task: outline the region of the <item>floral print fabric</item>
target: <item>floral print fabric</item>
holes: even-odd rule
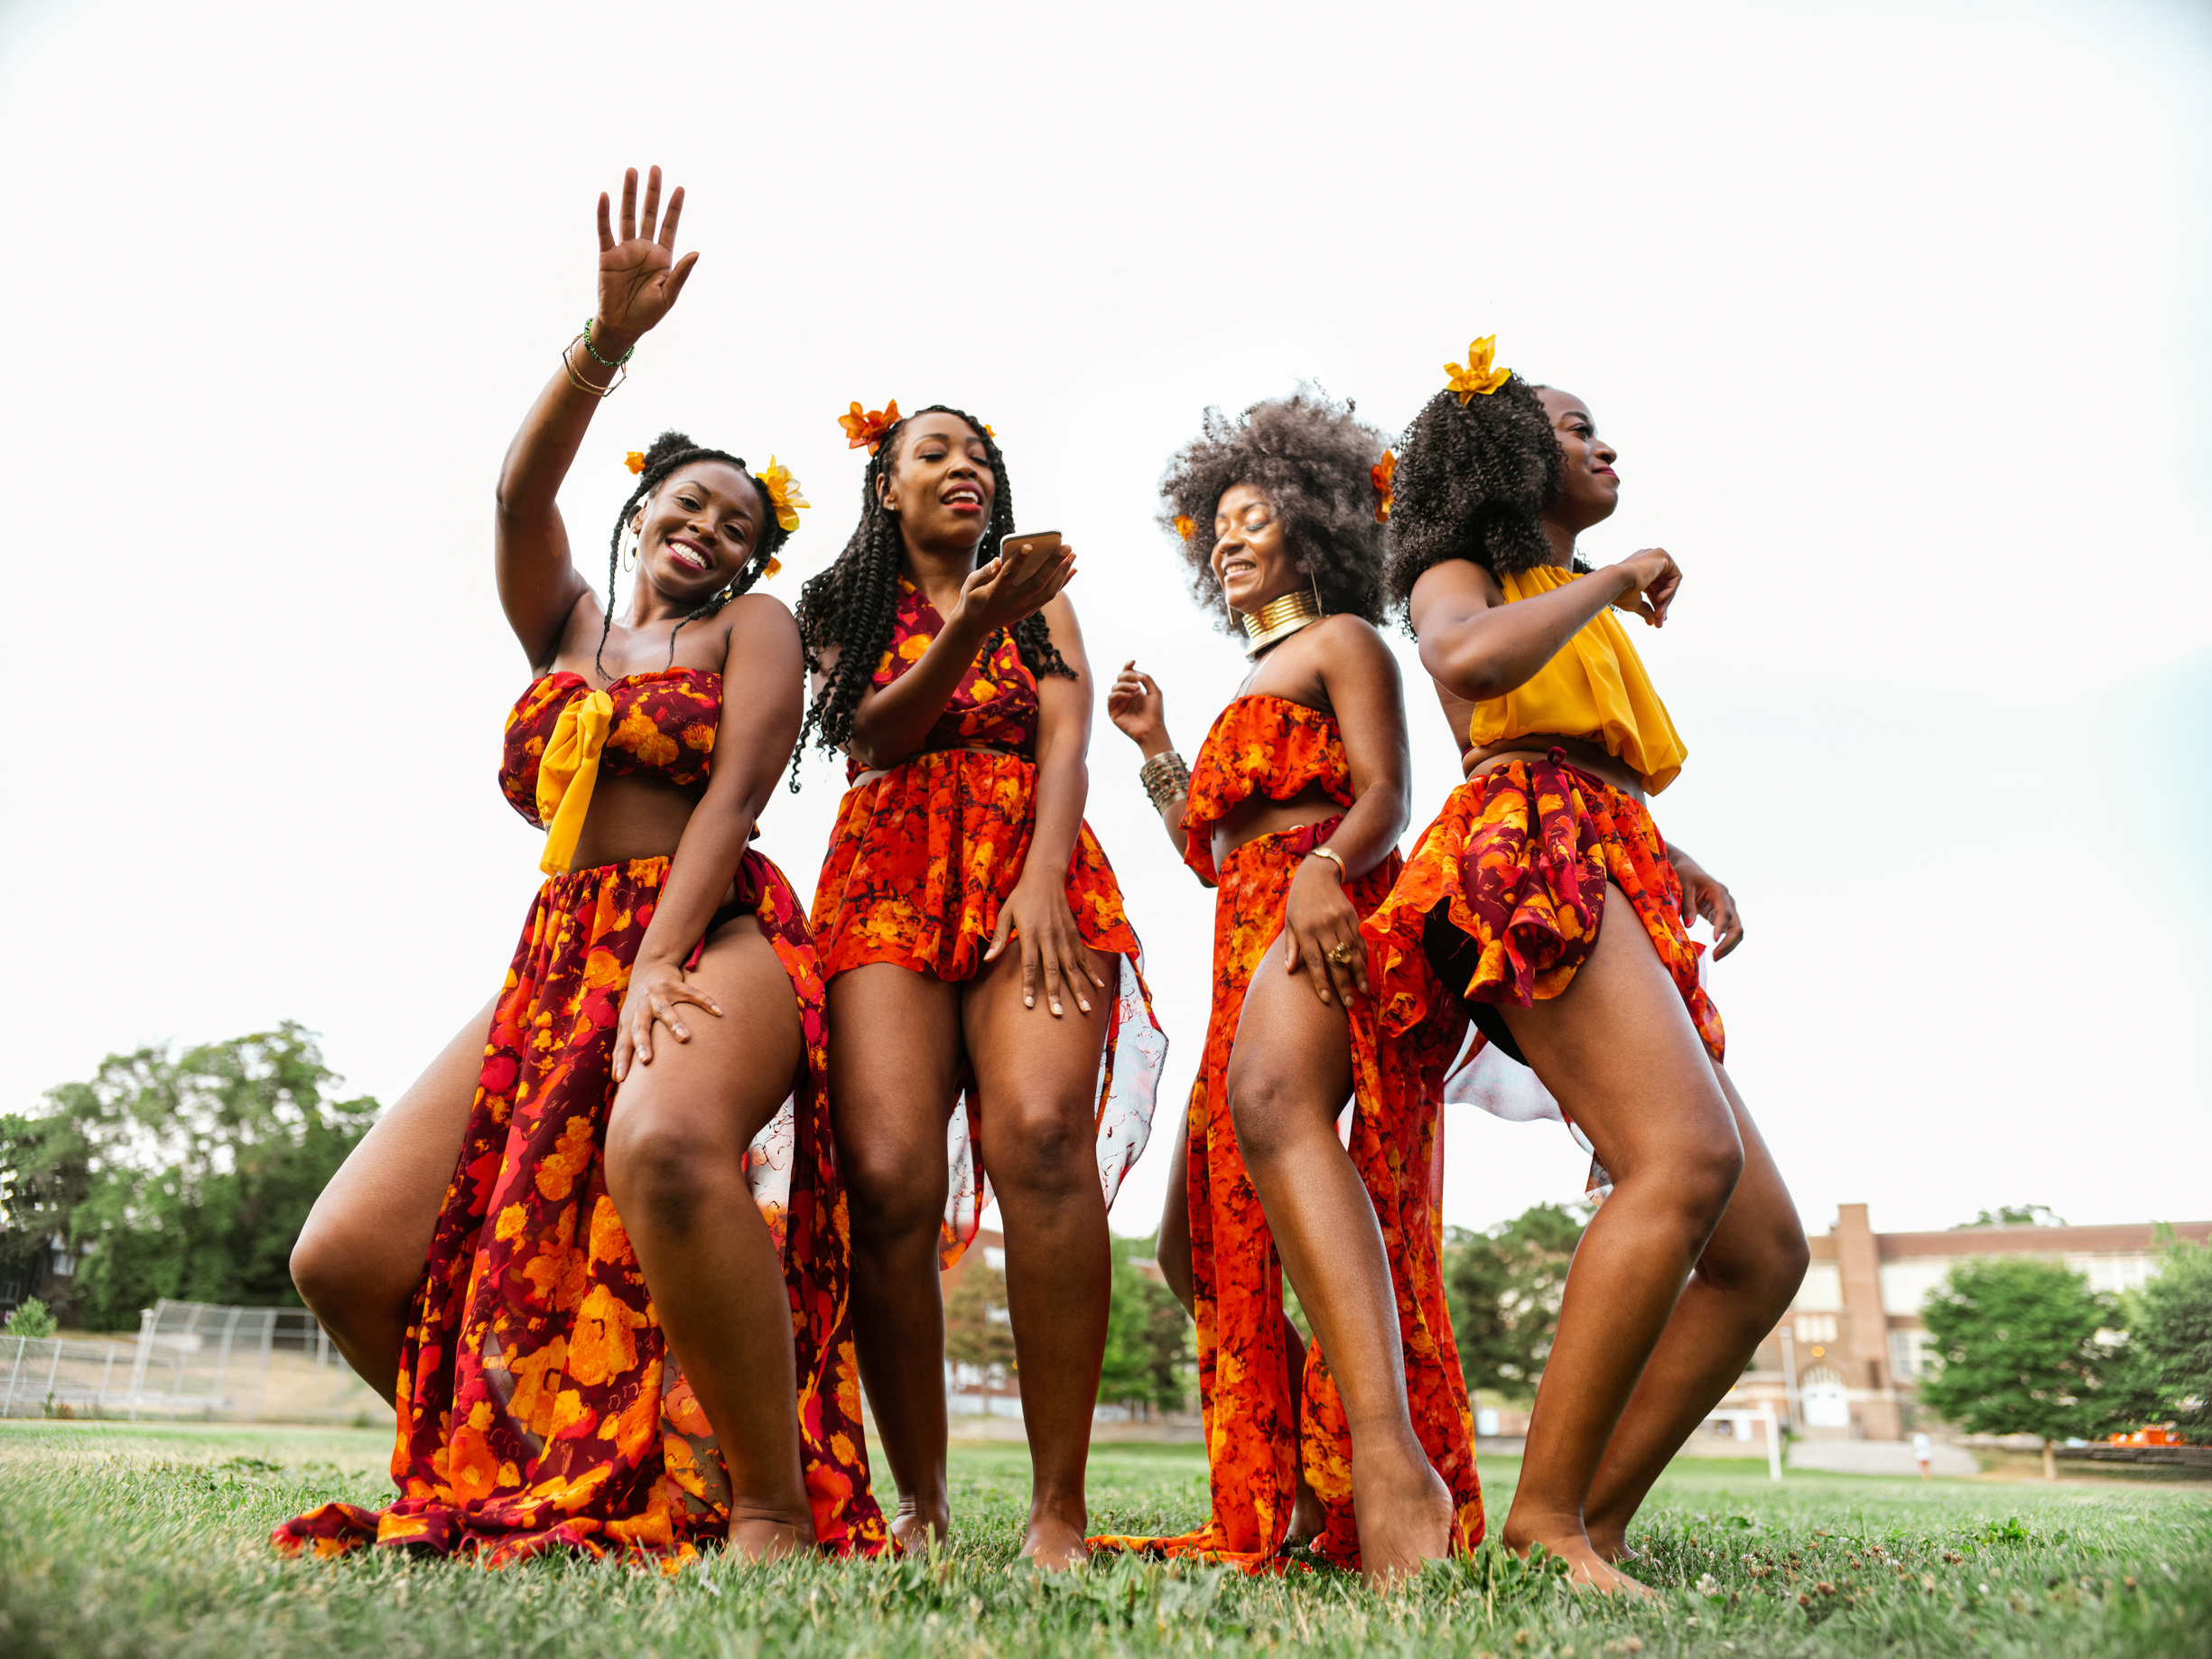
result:
[[[1524,1008],[1563,993],[1596,943],[1609,881],[1628,898],[1715,1063],[1725,1058],[1724,1024],[1697,975],[1704,946],[1687,937],[1681,911],[1682,890],[1659,833],[1640,802],[1568,762],[1556,748],[1545,760],[1511,760],[1461,785],[1421,837],[1393,892],[1363,926],[1389,1031],[1418,1029],[1429,1017],[1438,983],[1422,948],[1427,914],[1445,905],[1453,927],[1481,945],[1479,966],[1460,996]]]
[[[702,784],[708,777],[720,717],[721,677],[711,671],[677,668],[617,679],[607,689],[614,703],[613,716],[599,764],[601,775],[613,777],[651,770],[679,788]],[[589,688],[581,676],[560,671],[534,680],[518,699],[507,718],[498,782],[510,805],[533,826],[544,828],[537,804],[538,766],[564,707]]]
[[[1201,1385],[1212,1492],[1212,1517],[1197,1532],[1165,1538],[1106,1537],[1095,1545],[1212,1559],[1258,1571],[1275,1561],[1289,1524],[1299,1461],[1328,1518],[1312,1547],[1325,1561],[1355,1567],[1360,1557],[1350,1476],[1351,1440],[1343,1407],[1318,1342],[1310,1346],[1303,1379],[1303,1445],[1281,1337],[1284,1300],[1280,1258],[1239,1149],[1225,1090],[1232,1042],[1250,982],[1279,937],[1288,890],[1302,861],[1342,820],[1256,837],[1231,852],[1218,872],[1213,942],[1214,990],[1202,1068],[1190,1099],[1186,1151]],[[1455,1502],[1455,1546],[1471,1550],[1483,1536],[1484,1518],[1474,1459],[1474,1425],[1451,1329],[1443,1283],[1438,1108],[1443,1078],[1466,1029],[1457,1010],[1441,996],[1428,1022],[1385,1041],[1371,1002],[1350,1011],[1354,1112],[1348,1151],[1373,1202],[1392,1271],[1413,1427]],[[1235,702],[1217,722],[1194,768],[1185,823],[1193,850],[1223,811],[1256,792],[1286,800],[1312,782],[1335,792],[1349,772],[1334,720],[1279,699],[1256,696]],[[1400,865],[1396,853],[1344,888],[1356,910],[1366,916],[1390,892]]]
[[[1006,635],[988,642],[930,736],[957,739],[953,747],[925,750],[886,770],[860,773],[842,800],[812,909],[815,943],[823,979],[860,965],[888,962],[955,984],[975,977],[1006,899],[1024,870],[1035,828],[1036,683]],[[1139,939],[1129,926],[1115,875],[1087,822],[1080,827],[1066,871],[1065,895],[1084,943],[1120,958],[1100,1076],[1095,1141],[1102,1190],[1109,1206],[1145,1146],[1167,1044],[1151,1009]],[[948,1125],[949,1198],[940,1241],[940,1263],[950,1267],[972,1241],[991,1193],[981,1160],[980,1106],[971,1088]],[[902,578],[893,638],[875,682],[886,685],[918,662],[941,623],[926,598]],[[959,745],[990,742],[1020,752]]]

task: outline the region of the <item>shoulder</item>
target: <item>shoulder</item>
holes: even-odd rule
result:
[[[1501,586],[1489,571],[1464,556],[1441,560],[1420,574],[1408,595],[1408,620],[1417,636],[1421,631],[1424,614],[1437,607],[1463,612],[1497,607],[1508,602]]]
[[[801,650],[800,629],[791,610],[782,600],[767,594],[748,593],[732,600],[720,614],[724,625],[724,639],[729,655],[734,658],[741,654],[750,657],[765,652],[796,656]]]

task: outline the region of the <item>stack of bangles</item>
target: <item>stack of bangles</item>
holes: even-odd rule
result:
[[[582,332],[570,341],[562,353],[562,364],[572,385],[581,391],[603,400],[627,378],[627,365],[635,353],[635,344],[618,359],[610,360],[600,355],[591,334],[591,320],[587,317]],[[592,360],[602,368],[615,371],[611,381],[603,387],[592,384],[579,375],[572,360],[574,348],[581,340]]]
[[[1171,750],[1146,760],[1140,768],[1139,779],[1156,809],[1164,811],[1176,799],[1187,797],[1190,780],[1189,769],[1180,755]]]

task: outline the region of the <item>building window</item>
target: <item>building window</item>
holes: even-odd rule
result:
[[[1927,1332],[1919,1330],[1899,1330],[1890,1333],[1891,1368],[1893,1376],[1901,1382],[1915,1382],[1929,1371],[1928,1350],[1931,1345]]]
[[[1802,1344],[1834,1344],[1837,1338],[1837,1319],[1834,1314],[1812,1314],[1801,1313],[1796,1316],[1794,1328],[1796,1339]]]

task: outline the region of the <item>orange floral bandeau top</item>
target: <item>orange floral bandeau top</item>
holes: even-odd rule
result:
[[[1283,802],[1316,785],[1342,807],[1353,804],[1348,762],[1334,716],[1274,695],[1256,694],[1233,700],[1216,720],[1194,763],[1184,819],[1186,839],[1184,862],[1210,884],[1219,880],[1212,852],[1214,827],[1236,806],[1256,795]]]
[[[1039,728],[1036,679],[1021,659],[1009,630],[993,633],[927,733],[917,754],[971,749],[996,750],[1034,759]],[[926,596],[902,574],[890,638],[871,679],[877,688],[888,685],[919,661],[943,626],[943,619]],[[856,778],[864,769],[853,761],[848,773]]]
[[[680,788],[699,785],[708,778],[721,712],[721,677],[711,671],[677,668],[622,677],[602,690],[590,691],[581,676],[563,671],[546,675],[527,686],[507,717],[499,783],[508,801],[525,820],[550,832],[541,869],[550,875],[567,872],[598,777],[650,772]]]

